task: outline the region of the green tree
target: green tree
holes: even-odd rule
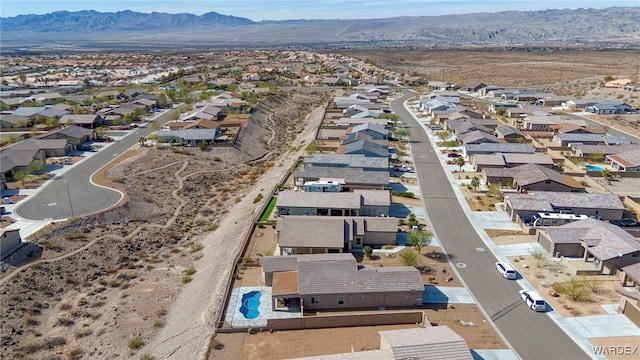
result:
[[[605,83],[608,82],[612,81],[615,79],[610,75],[606,75],[608,76],[605,76],[603,80]]]
[[[601,176],[606,180],[610,180],[611,176],[612,178],[612,173],[610,169],[606,168],[604,168],[601,172]]]
[[[536,267],[540,268],[544,267],[547,263],[548,259],[548,255],[547,251],[542,248],[538,247],[529,249],[530,254],[536,262]]]
[[[94,130],[95,135],[97,139],[101,139],[105,136],[106,132],[106,129],[102,126],[99,127],[95,129]]]
[[[47,128],[51,129],[55,128],[59,126],[59,120],[55,118],[49,118],[47,119],[45,125],[46,123]]]
[[[27,174],[29,175],[39,173],[43,171],[46,167],[46,165],[44,161],[40,160],[33,160],[28,166],[26,170]]]
[[[462,157],[458,157],[455,162],[455,164],[459,166],[459,170],[461,173],[462,169],[462,166],[464,166],[466,162],[464,158]]]
[[[409,242],[412,246],[417,248],[418,253],[420,253],[421,249],[427,246],[431,243],[432,239],[432,235],[429,231],[423,230],[418,230],[416,231],[412,231],[409,235],[409,239],[408,237]]]
[[[410,129],[406,128],[396,128],[394,131],[394,136],[397,138],[404,138],[410,136]]]
[[[200,142],[198,145],[198,146],[201,151],[205,151],[208,147],[208,144],[205,142]]]
[[[474,191],[477,191],[477,187],[480,186],[480,178],[478,176],[474,176],[471,180],[471,185],[474,189]]]
[[[139,137],[138,141],[140,144],[140,145],[144,147],[145,145],[145,139],[146,141],[145,137]]]
[[[23,170],[18,170],[13,173],[13,178],[14,180],[20,182],[24,187],[24,181],[26,178],[28,174]]]
[[[399,253],[400,261],[401,263],[406,266],[416,266],[418,262],[418,254],[414,251],[407,249]]]

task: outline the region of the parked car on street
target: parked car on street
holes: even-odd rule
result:
[[[517,274],[516,271],[510,264],[502,262],[496,262],[495,265],[497,269],[500,273],[505,279],[515,280],[517,278]]]
[[[521,298],[525,303],[528,307],[535,311],[542,312],[546,312],[546,301],[537,293],[533,291],[524,290],[520,290],[519,293]]]

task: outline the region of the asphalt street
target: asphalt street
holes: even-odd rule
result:
[[[518,355],[523,359],[584,359],[589,357],[547,314],[535,312],[525,306],[519,297],[518,291],[522,289],[517,282],[503,279],[495,268],[496,257],[486,248],[485,243],[473,227],[456,197],[451,184],[423,128],[403,106],[404,101],[416,95],[406,90],[403,96],[393,101],[391,105],[394,110],[404,121],[410,130],[409,138],[415,163],[415,169],[423,196],[427,212],[434,231],[444,250],[450,257],[463,281],[481,306]]]
[[[95,185],[90,182],[91,175],[137,143],[139,138],[151,134],[153,131],[150,125],[133,130],[131,134],[100,150],[89,158],[73,166],[62,175],[54,177],[41,191],[24,199],[14,211],[21,217],[33,220],[56,219],[62,219],[94,213],[107,208],[117,203],[121,198],[121,193],[112,189]],[[169,120],[169,111],[157,116],[156,121],[162,124]]]

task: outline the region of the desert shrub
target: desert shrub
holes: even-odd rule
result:
[[[373,249],[369,246],[364,246],[363,249],[363,255],[367,258],[371,258],[371,257],[373,253]]]
[[[143,354],[140,358],[140,360],[155,360],[155,357],[149,354]]]
[[[162,319],[155,319],[153,327],[156,328],[161,328],[165,326],[166,322]]]
[[[536,262],[536,266],[539,268],[544,267],[547,263],[548,259],[548,255],[546,251],[544,249],[537,247],[539,248],[533,248],[529,249],[529,252],[533,258]]]
[[[254,198],[253,202],[254,204],[260,202],[263,198],[263,197],[262,193],[260,193]]]
[[[183,284],[187,284],[191,282],[192,281],[192,277],[190,275],[186,275],[186,273],[182,278],[182,282]]]
[[[406,251],[402,251],[399,255],[401,263],[406,266],[416,266],[418,261],[418,255],[416,252],[409,250],[410,251],[404,250]]]
[[[70,319],[66,317],[58,317],[55,322],[54,326],[71,326],[73,323],[74,325],[74,320]]]
[[[203,249],[203,245],[200,243],[194,243],[196,244],[192,244],[190,248],[190,252],[195,252],[199,251]]]
[[[81,359],[84,352],[80,347],[75,346],[69,348],[65,350],[65,358],[68,360],[76,360]]]
[[[563,282],[555,283],[551,285],[552,289],[559,293],[567,296],[571,300],[575,302],[578,301],[584,301],[588,299],[588,294],[587,289],[584,283],[574,278],[568,280]]]
[[[161,308],[156,311],[156,315],[161,316],[163,316],[167,314],[168,312],[166,308]]]
[[[61,310],[68,310],[72,308],[72,305],[65,301],[59,304],[58,307]]]
[[[83,329],[76,331],[74,334],[74,338],[77,339],[89,336],[93,333],[93,330],[89,329]]]
[[[137,336],[129,340],[128,344],[128,348],[132,350],[136,350],[140,348],[144,345],[144,341],[141,336]]]
[[[184,274],[190,276],[196,273],[197,272],[195,268],[192,266],[190,266],[190,267],[184,270]]]

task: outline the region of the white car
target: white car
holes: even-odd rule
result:
[[[502,262],[496,262],[495,265],[497,269],[502,276],[507,279],[514,280],[518,277],[516,271],[510,264]]]
[[[533,310],[540,312],[546,312],[546,301],[537,293],[533,291],[523,290],[519,291],[520,296],[527,306]]]

